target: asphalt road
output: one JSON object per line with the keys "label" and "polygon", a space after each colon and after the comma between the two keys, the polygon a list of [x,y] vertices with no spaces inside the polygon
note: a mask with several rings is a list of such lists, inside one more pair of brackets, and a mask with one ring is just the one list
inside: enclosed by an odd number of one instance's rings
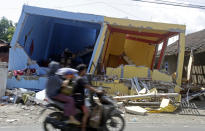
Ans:
{"label": "asphalt road", "polygon": [[[165,124],[167,125],[159,124],[143,123],[127,123],[125,131],[204,131],[205,129],[205,125],[191,125],[181,124],[183,125],[177,124]],[[28,126],[8,127],[0,127],[0,131],[43,131],[42,127],[39,125],[37,126]]]}

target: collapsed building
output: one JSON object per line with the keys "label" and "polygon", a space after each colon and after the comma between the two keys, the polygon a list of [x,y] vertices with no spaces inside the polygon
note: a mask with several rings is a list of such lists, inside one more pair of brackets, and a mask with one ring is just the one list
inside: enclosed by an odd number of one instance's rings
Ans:
{"label": "collapsed building", "polygon": [[[185,38],[185,26],[183,25],[170,24],[151,22],[114,18],[102,16],[68,12],[50,9],[28,6],[24,6],[15,32],[11,44],[11,48],[9,54],[9,73],[7,85],[8,88],[24,88],[37,90],[41,90],[45,88],[47,77],[47,65],[50,60],[58,60],[62,52],[67,48],[80,56],[84,63],[88,65],[88,72],[95,75],[100,75],[113,77],[117,77],[114,82],[119,85],[113,85],[113,81],[109,82],[104,79],[96,77],[93,80],[93,84],[97,86],[109,86],[113,92],[123,95],[130,95],[130,88],[124,87],[119,81],[123,79],[133,79],[134,84],[138,83],[136,79],[146,80],[152,80],[168,82],[173,82],[172,77],[159,71],[162,64],[163,59],[168,40],[174,36],[179,36],[179,42],[178,59],[176,71],[176,85],[180,87],[181,83],[184,56]],[[163,44],[159,59],[156,63],[156,58],[158,47],[161,42]]]}

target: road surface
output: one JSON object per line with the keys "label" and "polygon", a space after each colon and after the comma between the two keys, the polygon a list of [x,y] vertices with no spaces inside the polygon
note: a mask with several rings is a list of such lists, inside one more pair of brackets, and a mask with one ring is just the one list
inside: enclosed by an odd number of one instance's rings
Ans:
{"label": "road surface", "polygon": [[[135,122],[131,123],[127,123],[125,131],[204,131],[205,129],[205,125],[195,124],[196,125],[180,124],[162,124],[142,123],[138,123]],[[9,126],[4,127],[0,127],[0,131],[43,131],[43,128],[39,125],[37,126],[16,126],[18,127],[13,126],[9,127]]]}

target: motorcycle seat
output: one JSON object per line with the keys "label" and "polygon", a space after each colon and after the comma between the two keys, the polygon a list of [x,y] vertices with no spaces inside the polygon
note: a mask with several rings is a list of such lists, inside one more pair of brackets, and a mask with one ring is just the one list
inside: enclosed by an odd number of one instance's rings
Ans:
{"label": "motorcycle seat", "polygon": [[62,110],[64,109],[64,105],[65,103],[59,101],[49,98],[48,97],[48,102],[50,105],[59,109]]}

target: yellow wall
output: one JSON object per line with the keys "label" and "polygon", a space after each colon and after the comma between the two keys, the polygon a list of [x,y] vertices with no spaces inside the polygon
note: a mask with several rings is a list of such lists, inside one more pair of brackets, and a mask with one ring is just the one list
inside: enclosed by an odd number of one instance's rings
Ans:
{"label": "yellow wall", "polygon": [[[154,52],[155,48],[154,45],[150,45],[146,43],[138,42],[133,40],[129,40],[125,38],[126,36],[126,34],[119,33],[115,32],[112,32],[110,36],[110,41],[109,39],[108,47],[106,53],[105,62],[104,60],[104,65],[112,67],[118,67],[113,63],[117,63],[119,60],[120,55],[123,53],[123,50],[127,56],[138,66],[143,66],[150,67],[151,65]],[[104,49],[104,53],[105,51],[107,45],[105,45]],[[124,64],[123,61],[122,63]],[[109,38],[109,35],[108,36]]]}
{"label": "yellow wall", "polygon": [[171,75],[168,75],[159,71],[160,70],[153,70],[152,75],[152,80],[162,81],[167,82],[173,82]]}
{"label": "yellow wall", "polygon": [[121,67],[115,68],[107,67],[106,70],[106,75],[111,76],[117,76],[119,79],[121,76]]}
{"label": "yellow wall", "polygon": [[[110,36],[110,41],[109,39],[108,47],[106,52],[105,63],[104,61],[105,65],[107,65],[109,56],[109,55],[120,56],[118,55],[122,54],[123,50],[124,50],[125,34],[120,33],[112,32]],[[114,58],[112,59],[112,57],[109,61],[116,61],[118,60],[114,60]],[[106,48],[106,47],[105,45],[104,49],[105,47],[104,52]],[[116,66],[111,66],[114,67]]]}
{"label": "yellow wall", "polygon": [[125,36],[125,34],[113,32],[111,36],[110,42],[109,45],[110,45],[109,48],[109,53],[113,55],[119,55],[123,52],[124,48]]}
{"label": "yellow wall", "polygon": [[[149,77],[149,71],[150,71],[148,67],[139,67],[132,65],[125,65],[125,67],[124,65],[122,69],[121,67],[116,68],[112,68],[108,67],[106,69],[106,75],[111,76],[118,76],[119,79],[121,76],[121,72],[123,72],[123,79],[124,78],[129,78],[127,79],[135,77],[141,78],[145,78]],[[121,70],[123,69],[123,71]]]}
{"label": "yellow wall", "polygon": [[125,95],[129,95],[129,90],[127,86],[123,83],[110,82],[100,81],[94,81],[93,80],[92,85],[97,86],[108,87],[110,88],[105,88],[106,93],[110,95],[116,95],[114,96],[118,95],[122,96]]}
{"label": "yellow wall", "polygon": [[152,60],[155,49],[155,46],[133,40],[126,39],[125,46],[124,45],[125,50],[125,54],[138,66],[142,66],[151,67]]}
{"label": "yellow wall", "polygon": [[125,65],[127,66],[124,66],[124,74],[123,78],[131,78],[135,77],[142,78],[147,78],[148,76],[148,74],[149,68],[145,67],[138,67],[129,65]]}

